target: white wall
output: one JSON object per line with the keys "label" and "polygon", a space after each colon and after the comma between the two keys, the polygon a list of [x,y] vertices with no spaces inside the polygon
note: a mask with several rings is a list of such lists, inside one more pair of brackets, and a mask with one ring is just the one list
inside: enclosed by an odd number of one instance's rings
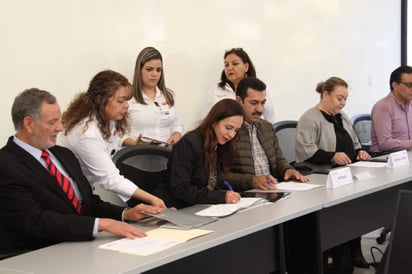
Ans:
{"label": "white wall", "polygon": [[388,92],[389,73],[400,64],[400,1],[374,0],[201,0],[65,0],[0,0],[0,71],[2,88],[0,104],[0,145],[4,144],[8,136],[14,133],[10,116],[10,108],[16,94],[30,86],[45,89],[55,94],[64,110],[77,92],[86,89],[89,81],[98,71],[110,68],[123,74],[131,80],[136,56],[141,49],[150,45],[159,49],[163,55],[167,85],[177,93],[179,112],[187,130],[193,127],[203,109],[202,102],[208,89],[218,81],[223,65],[224,49],[242,46],[250,55],[257,69],[258,76],[270,86],[274,101],[277,120],[298,119],[302,112],[317,103],[318,97],[314,90],[317,82],[334,75],[347,79],[350,85],[350,96],[345,111],[351,116],[356,113],[369,112],[374,102]]}

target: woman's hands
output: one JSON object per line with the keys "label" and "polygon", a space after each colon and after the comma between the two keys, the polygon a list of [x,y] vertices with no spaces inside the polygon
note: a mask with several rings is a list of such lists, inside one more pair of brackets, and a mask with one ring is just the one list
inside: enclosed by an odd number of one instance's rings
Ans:
{"label": "woman's hands", "polygon": [[135,221],[148,217],[145,213],[157,214],[162,212],[163,210],[164,209],[159,207],[148,205],[141,203],[132,208],[125,210],[125,211],[123,215],[124,220]]}
{"label": "woman's hands", "polygon": [[355,159],[360,160],[362,160],[367,161],[371,159],[371,156],[366,151],[362,150],[361,149],[358,153],[357,158]]}
{"label": "woman's hands", "polygon": [[237,203],[240,199],[241,198],[239,193],[232,191],[226,191],[225,200],[226,203],[229,204]]}
{"label": "woman's hands", "polygon": [[174,132],[169,138],[167,141],[168,144],[174,144],[181,138],[181,134],[178,132]]}

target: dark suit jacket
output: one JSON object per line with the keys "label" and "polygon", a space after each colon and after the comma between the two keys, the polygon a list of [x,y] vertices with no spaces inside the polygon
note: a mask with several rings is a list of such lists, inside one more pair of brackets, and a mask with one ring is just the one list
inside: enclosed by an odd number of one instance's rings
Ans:
{"label": "dark suit jacket", "polygon": [[83,198],[83,202],[81,215],[76,214],[75,210],[71,203],[56,181],[42,165],[26,151],[14,143],[13,137],[10,137],[7,144],[0,151],[0,254],[9,253],[18,253],[24,251],[36,249],[63,241],[77,241],[93,239],[92,233],[95,217],[105,217],[120,220],[123,208],[104,202],[97,196],[92,194],[91,186],[83,174],[78,161],[71,151],[59,146],[54,146],[50,150],[59,160],[65,169],[76,182]]}
{"label": "dark suit jacket", "polygon": [[[200,133],[194,132],[189,132],[182,137],[177,143],[173,145],[172,151],[168,163],[169,180],[159,185],[157,189],[152,192],[157,196],[163,199],[168,207],[173,206],[179,208],[185,207],[196,204],[208,204],[225,203],[225,198],[226,192],[220,190],[219,182],[216,185],[215,190],[210,191],[207,187],[209,178],[209,169],[206,169],[204,165],[203,138]],[[217,182],[220,181],[220,173],[218,170],[218,175]]]}

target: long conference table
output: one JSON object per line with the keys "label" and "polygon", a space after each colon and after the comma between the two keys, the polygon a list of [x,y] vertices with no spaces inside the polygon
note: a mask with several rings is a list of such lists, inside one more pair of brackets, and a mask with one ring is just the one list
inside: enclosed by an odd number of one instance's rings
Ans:
{"label": "long conference table", "polygon": [[[392,222],[394,217],[398,189],[412,189],[412,164],[392,169],[383,167],[379,168],[351,167],[352,176],[367,171],[371,176],[365,179],[355,181],[351,184],[332,189],[323,187],[301,192],[294,192],[287,198],[274,203],[250,208],[201,227],[214,232],[178,245],[149,256],[139,256],[98,249],[100,245],[120,238],[103,232],[95,240],[88,242],[65,242],[0,261],[0,273],[34,273],[38,274],[59,273],[232,273],[286,273],[307,273],[322,274],[322,253],[330,248],[346,242]],[[310,174],[310,183],[326,185],[327,175]],[[146,231],[152,228],[136,225]],[[412,153],[408,152],[409,159],[412,159]]]}

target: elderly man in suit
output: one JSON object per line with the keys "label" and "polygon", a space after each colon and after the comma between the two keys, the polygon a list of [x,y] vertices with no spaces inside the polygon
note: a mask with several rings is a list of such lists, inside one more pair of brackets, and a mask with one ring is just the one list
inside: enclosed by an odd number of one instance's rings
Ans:
{"label": "elderly man in suit", "polygon": [[70,150],[55,145],[57,135],[63,128],[60,122],[60,109],[54,96],[46,91],[33,88],[24,91],[16,97],[12,107],[12,117],[16,133],[0,151],[0,254],[4,257],[18,254],[64,241],[73,241],[92,240],[98,232],[103,231],[130,238],[146,236],[144,232],[136,227],[121,221],[126,220],[134,221],[146,217],[144,213],[159,213],[162,209],[142,204],[130,209],[117,206],[103,201],[97,196],[92,194],[92,190],[89,183],[83,174],[76,158]]}

